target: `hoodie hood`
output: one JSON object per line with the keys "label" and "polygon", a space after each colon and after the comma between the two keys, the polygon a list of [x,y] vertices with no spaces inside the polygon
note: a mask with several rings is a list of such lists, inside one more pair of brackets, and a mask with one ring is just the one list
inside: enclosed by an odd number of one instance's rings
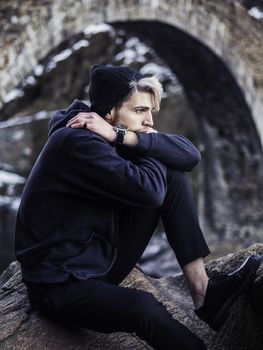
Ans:
{"label": "hoodie hood", "polygon": [[68,109],[64,110],[60,110],[56,111],[52,118],[50,119],[49,126],[49,130],[48,137],[49,137],[57,130],[61,128],[66,126],[69,120],[80,112],[90,112],[91,110],[89,106],[83,102],[79,100],[75,99]]}

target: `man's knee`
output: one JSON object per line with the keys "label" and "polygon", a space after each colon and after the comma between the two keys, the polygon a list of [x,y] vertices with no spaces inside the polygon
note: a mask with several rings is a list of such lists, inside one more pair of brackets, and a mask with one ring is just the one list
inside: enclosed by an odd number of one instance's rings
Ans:
{"label": "man's knee", "polygon": [[187,190],[188,193],[189,189],[189,183],[188,178],[184,171],[173,169],[168,168],[167,173],[167,191],[170,192],[174,190],[176,191],[181,190]]}
{"label": "man's knee", "polygon": [[179,180],[183,181],[186,177],[186,175],[184,171],[179,170],[175,169],[167,168],[167,179],[168,181],[175,180]]}

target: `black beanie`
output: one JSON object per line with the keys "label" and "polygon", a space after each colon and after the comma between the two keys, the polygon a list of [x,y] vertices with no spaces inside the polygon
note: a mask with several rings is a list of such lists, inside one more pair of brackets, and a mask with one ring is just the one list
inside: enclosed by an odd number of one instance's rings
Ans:
{"label": "black beanie", "polygon": [[114,107],[128,95],[131,90],[130,83],[133,81],[137,81],[143,78],[143,75],[128,67],[124,66],[116,66],[118,67],[110,66],[96,65],[91,68],[90,81],[89,95],[91,104],[91,111],[98,113],[102,117],[109,113],[113,107]]}

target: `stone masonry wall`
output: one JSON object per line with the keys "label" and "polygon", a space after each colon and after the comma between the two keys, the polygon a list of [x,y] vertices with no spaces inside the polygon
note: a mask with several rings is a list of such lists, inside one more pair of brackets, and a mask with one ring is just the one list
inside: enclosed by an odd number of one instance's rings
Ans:
{"label": "stone masonry wall", "polygon": [[82,30],[89,25],[102,22],[113,22],[119,20],[130,20],[139,19],[163,21],[185,31],[210,47],[227,65],[243,91],[252,112],[254,121],[263,144],[263,121],[261,117],[263,112],[263,67],[261,63],[263,55],[263,23],[249,16],[246,9],[242,7],[238,1],[230,0],[217,1],[209,0],[174,0],[158,1],[138,0],[133,1],[123,0],[82,0],[78,1],[68,0],[41,0],[36,3],[32,0],[17,1],[7,0],[0,4],[0,107],[15,95],[15,88],[26,75],[35,68],[38,62],[52,49],[65,39]]}

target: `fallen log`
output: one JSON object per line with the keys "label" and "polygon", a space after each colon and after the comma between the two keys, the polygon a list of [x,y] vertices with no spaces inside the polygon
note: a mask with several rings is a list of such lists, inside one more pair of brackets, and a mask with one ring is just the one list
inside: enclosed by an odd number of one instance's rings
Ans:
{"label": "fallen log", "polygon": [[[135,349],[133,350],[151,349],[151,347],[141,340],[135,334],[119,333],[104,334],[81,328],[75,328],[56,323],[40,316],[36,311],[31,308],[27,298],[25,285],[21,281],[21,274],[18,262],[13,262],[9,267],[0,277],[0,350],[7,350],[69,350],[92,349],[100,350]],[[240,297],[230,310],[230,316],[220,332],[214,332],[194,314],[192,302],[182,274],[170,277],[155,279],[144,274],[138,268],[134,268],[128,277],[122,282],[123,286],[141,289],[151,292],[163,303],[176,319],[183,323],[196,334],[205,341],[210,350],[258,350],[263,349],[263,264],[258,271],[257,277],[248,294]],[[263,244],[255,244],[248,248],[206,263],[206,269],[209,276],[220,273],[230,272],[242,263],[246,257],[252,254],[258,254],[263,256]]]}

